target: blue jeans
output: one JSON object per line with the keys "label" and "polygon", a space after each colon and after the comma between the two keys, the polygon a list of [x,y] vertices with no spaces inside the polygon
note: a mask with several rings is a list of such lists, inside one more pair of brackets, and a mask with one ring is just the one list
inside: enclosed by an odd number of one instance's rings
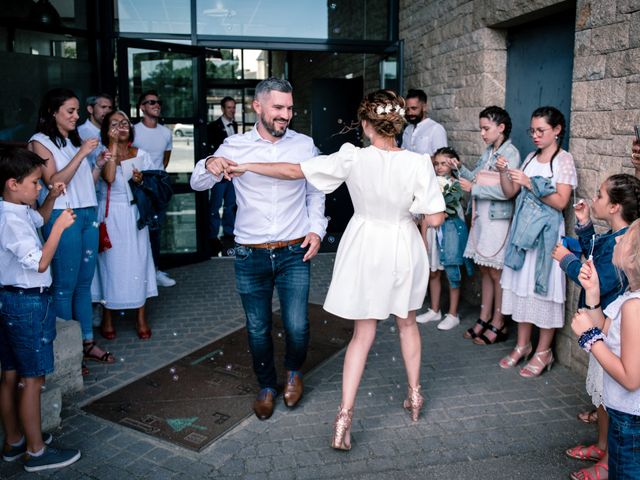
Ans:
{"label": "blue jeans", "polygon": [[51,296],[48,292],[44,293],[28,293],[0,290],[0,361],[3,371],[15,370],[19,376],[27,378],[44,376],[53,372],[54,368],[53,342],[56,336],[55,311]]}
{"label": "blue jeans", "polygon": [[[92,319],[91,285],[95,270],[98,251],[98,226],[96,208],[92,207],[73,209],[76,216],[74,224],[65,230],[62,235],[51,265],[53,282],[52,286],[54,302],[57,316],[66,320],[74,319],[80,322],[83,340],[93,340]],[[49,221],[43,228],[45,239],[49,236],[52,226],[63,210],[55,209],[52,213]]]}
{"label": "blue jeans", "polygon": [[609,479],[614,480],[635,480],[640,479],[640,416],[633,415],[615,410],[607,407],[607,412],[609,416],[608,442],[609,456]]}
{"label": "blue jeans", "polygon": [[222,220],[223,235],[232,236],[234,231],[236,204],[235,190],[232,182],[224,179],[212,186],[209,203],[209,238],[213,239],[218,237],[221,221],[219,210],[224,201]]}
{"label": "blue jeans", "polygon": [[277,290],[280,301],[281,313],[286,339],[286,349],[283,367],[288,370],[299,370],[306,357],[309,338],[309,325],[307,314],[309,289],[310,263],[301,261],[307,249],[300,248],[300,244],[274,249],[261,249],[251,248],[236,244],[235,266],[237,290],[241,297],[245,312],[249,345],[253,361],[253,367],[261,388],[276,388],[277,383],[272,336],[272,300],[274,285]]}

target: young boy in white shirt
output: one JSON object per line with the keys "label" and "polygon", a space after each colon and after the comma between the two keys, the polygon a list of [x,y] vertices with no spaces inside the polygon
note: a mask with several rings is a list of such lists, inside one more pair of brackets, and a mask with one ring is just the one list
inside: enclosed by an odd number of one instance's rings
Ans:
{"label": "young boy in white shirt", "polygon": [[42,226],[50,216],[55,198],[64,193],[65,184],[61,183],[51,186],[49,194],[39,211],[33,209],[41,187],[41,167],[46,162],[36,154],[22,148],[2,148],[0,152],[0,187],[3,200],[0,204],[0,302],[0,417],[5,434],[2,456],[5,461],[14,461],[22,456],[25,470],[31,472],[70,465],[80,458],[80,451],[54,448],[45,445],[52,442],[52,436],[41,432],[40,397],[46,375],[54,371],[53,341],[55,337],[55,313],[49,288],[52,281],[49,266],[64,230],[74,223],[75,215],[71,209],[66,210],[55,222],[48,240],[43,245],[36,229]]}

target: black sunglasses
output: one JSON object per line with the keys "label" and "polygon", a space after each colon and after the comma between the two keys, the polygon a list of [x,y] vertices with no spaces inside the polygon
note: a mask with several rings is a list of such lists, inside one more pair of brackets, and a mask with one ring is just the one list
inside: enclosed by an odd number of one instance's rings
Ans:
{"label": "black sunglasses", "polygon": [[150,99],[152,100],[146,100],[141,103],[141,105],[145,105],[148,104],[152,106],[156,105],[157,104],[161,106],[162,105],[162,101],[160,100]]}

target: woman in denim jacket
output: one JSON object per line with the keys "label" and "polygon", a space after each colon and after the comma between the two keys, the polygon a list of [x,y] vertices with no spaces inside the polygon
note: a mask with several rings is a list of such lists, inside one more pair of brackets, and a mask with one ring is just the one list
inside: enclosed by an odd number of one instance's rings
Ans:
{"label": "woman in denim jacket", "polygon": [[[512,368],[532,352],[531,337],[534,324],[540,329],[539,339],[535,353],[525,367],[519,371],[522,377],[534,377],[540,375],[545,368],[549,369],[554,360],[551,348],[556,329],[564,326],[565,277],[557,264],[552,264],[546,282],[541,282],[537,271],[542,265],[537,260],[538,256],[550,255],[554,245],[545,241],[526,251],[524,262],[521,268],[516,269],[505,266],[501,280],[503,289],[502,310],[503,314],[511,314],[514,321],[518,323],[517,345],[512,352],[500,361],[501,368]],[[561,148],[562,140],[565,130],[564,115],[556,108],[547,106],[536,109],[532,115],[529,133],[538,149],[528,155],[521,170],[508,169],[506,163],[499,160],[496,165],[500,172],[501,185],[507,196],[520,192],[520,195],[537,194],[533,184],[538,183],[541,177],[547,177],[555,187],[556,192],[538,196],[541,202],[561,212],[570,201],[572,189],[578,184],[573,156]],[[556,219],[558,230],[557,242],[564,233],[564,222],[559,214]],[[531,214],[525,209],[519,209],[518,216]],[[544,283],[544,293],[540,292],[542,283]],[[519,220],[514,217],[514,226]]]}
{"label": "woman in denim jacket", "polygon": [[[640,216],[640,180],[628,174],[614,174],[603,182],[592,201],[593,218],[607,222],[610,229],[605,233],[597,235],[590,217],[590,209],[587,203],[582,200],[575,205],[575,210],[577,223],[575,228],[583,254],[592,261],[598,273],[601,308],[604,309],[627,289],[628,282],[624,274],[615,267],[612,262],[614,247],[621,236],[625,234],[630,224]],[[578,445],[565,451],[568,456],[581,460],[597,461],[595,465],[572,473],[571,478],[584,478],[595,477],[607,469],[608,454],[607,449],[608,417],[603,400],[603,369],[595,358],[590,355],[586,383],[586,389],[597,412],[598,441],[591,445]],[[571,280],[580,285],[579,275],[582,264],[579,258],[560,243],[554,248],[553,257]],[[581,289],[578,304],[579,308],[590,308],[585,302],[585,290]]]}
{"label": "woman in denim jacket", "polygon": [[[476,344],[489,344],[506,339],[506,331],[501,311],[502,291],[500,283],[505,251],[505,243],[514,209],[514,201],[502,191],[495,166],[497,158],[504,157],[510,169],[520,167],[520,154],[509,138],[512,126],[511,120],[507,111],[497,106],[490,106],[481,111],[479,115],[480,134],[487,147],[474,169],[470,171],[464,165],[460,166],[460,182],[463,189],[471,193],[473,205],[471,227],[464,257],[472,259],[480,268],[482,289],[480,316],[475,325],[464,333],[464,338],[472,338]],[[491,184],[479,181],[480,177],[490,179],[492,174],[494,178]]]}

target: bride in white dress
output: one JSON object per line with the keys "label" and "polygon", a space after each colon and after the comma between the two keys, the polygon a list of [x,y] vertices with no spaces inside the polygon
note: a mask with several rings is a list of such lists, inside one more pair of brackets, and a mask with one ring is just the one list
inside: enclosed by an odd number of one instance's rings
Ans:
{"label": "bride in white dress", "polygon": [[[429,264],[423,238],[427,226],[437,227],[443,222],[445,204],[429,157],[398,148],[395,138],[403,129],[405,100],[390,90],[380,90],[366,96],[359,105],[358,116],[364,133],[372,144],[366,148],[359,148],[347,143],[332,155],[315,157],[299,164],[279,163],[235,163],[228,160],[227,175],[260,174],[283,179],[304,179],[326,194],[332,192],[345,182],[353,202],[354,214],[345,231],[338,249],[332,279],[324,306],[324,310],[344,318],[356,320],[353,335],[345,355],[343,374],[342,402],[336,418],[331,447],[350,450],[350,430],[356,394],[371,346],[375,338],[377,322],[395,315],[408,382],[408,395],[404,404],[416,422],[423,403],[420,387],[421,340],[415,319],[417,310],[422,306],[428,284]],[[421,224],[422,235],[413,222],[412,214],[424,214]]]}

